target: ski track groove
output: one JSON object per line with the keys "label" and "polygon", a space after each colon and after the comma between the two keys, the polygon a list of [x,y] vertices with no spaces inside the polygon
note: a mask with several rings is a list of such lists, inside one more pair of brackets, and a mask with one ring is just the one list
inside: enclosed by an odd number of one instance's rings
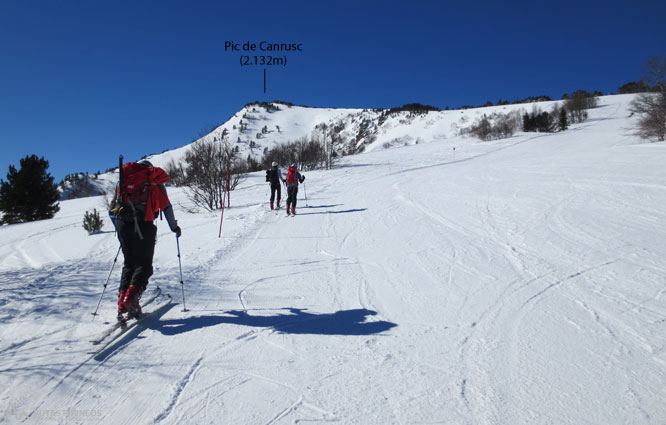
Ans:
{"label": "ski track groove", "polygon": [[[21,422],[25,423],[29,421],[35,413],[39,411],[40,408],[59,388],[67,379],[80,369],[84,367],[92,357],[91,355],[90,357],[70,370],[68,373],[61,377],[58,381],[46,394],[42,396],[40,401],[35,408],[30,411],[30,412]],[[56,377],[52,377],[43,385],[46,386],[50,382],[58,378]],[[101,364],[95,365],[93,369],[97,369],[102,365]],[[86,374],[86,376],[90,374],[90,372]]]}
{"label": "ski track groove", "polygon": [[[485,373],[478,374],[481,370],[476,371],[476,379],[470,380],[470,370],[474,369],[468,360],[469,352],[474,353],[472,359],[479,359],[485,356],[497,356],[491,353],[501,350],[510,350],[515,344],[515,334],[508,335],[506,331],[516,328],[522,319],[514,314],[506,313],[507,308],[516,308],[508,299],[520,295],[520,291],[539,279],[531,270],[531,263],[539,264],[540,260],[526,251],[522,252],[523,243],[518,249],[511,243],[512,239],[520,235],[518,227],[512,232],[505,231],[510,223],[498,223],[495,218],[503,216],[492,213],[488,189],[484,202],[477,198],[477,210],[482,223],[481,228],[485,230],[489,240],[494,246],[484,242],[478,248],[494,252],[506,260],[516,277],[513,281],[508,283],[493,297],[494,301],[484,310],[471,325],[469,334],[463,338],[459,350],[460,363],[464,365],[461,370],[460,395],[474,422],[479,422],[479,418],[475,415],[471,395],[483,404],[492,406],[486,413],[486,422],[495,423],[500,419],[508,417],[502,401],[514,396],[510,391],[504,388],[507,393],[498,393],[503,387],[497,384],[504,379]],[[495,341],[476,340],[479,333],[485,338],[493,334],[503,340],[504,349],[499,340]],[[500,318],[507,314],[513,320],[509,327]],[[488,328],[496,328],[500,330],[497,334],[489,332]],[[476,380],[480,381],[475,386],[469,385]],[[511,374],[511,369],[503,372]]]}
{"label": "ski track groove", "polygon": [[[240,249],[233,249],[230,247],[227,249],[236,254],[231,261],[233,263],[244,255],[260,238],[263,233],[264,226],[259,226],[250,228],[252,235],[249,242],[245,241],[242,244],[240,239],[231,245],[240,245]],[[247,311],[247,303],[244,295],[249,289],[255,285],[270,279],[271,278],[262,278],[248,284],[237,293],[237,297],[242,307],[243,311]],[[271,214],[265,213],[263,216],[263,221],[264,223],[268,222],[275,223],[280,220],[276,217],[271,217]],[[220,264],[224,261],[221,257],[215,266],[220,268]],[[209,274],[214,269],[211,267],[207,274]],[[278,212],[274,215],[277,216]],[[268,220],[272,218],[274,220]]]}
{"label": "ski track groove", "polygon": [[[49,384],[55,381],[55,384],[43,395],[40,398],[36,405],[21,422],[29,421],[34,415],[47,401],[67,380],[85,367],[94,356],[90,356],[86,355],[84,360],[71,368],[68,372],[63,375],[55,376],[50,376],[48,380],[43,384],[42,388],[48,388]],[[31,279],[30,286],[38,286],[50,281],[50,277],[53,275],[69,276],[77,272],[76,266],[69,264],[43,265],[35,270],[30,270],[30,276],[35,274],[38,276]],[[73,332],[73,328],[69,328],[58,329],[36,337],[21,346],[24,346],[36,341],[57,333],[65,331]],[[84,381],[81,385],[85,384],[85,378],[100,367],[103,362],[98,363],[100,364],[95,364],[91,371],[84,374]],[[80,340],[80,338],[72,338],[65,341],[69,343]],[[91,265],[82,267],[93,269],[95,268]],[[4,349],[3,354],[13,354]]]}
{"label": "ski track groove", "polygon": [[298,396],[300,397],[290,406],[285,409],[279,413],[266,423],[266,425],[272,425],[276,423],[280,420],[285,417],[298,408],[298,406],[302,405],[303,401],[303,400],[302,396]]}
{"label": "ski track groove", "polygon": [[[188,274],[187,280],[191,280],[204,283],[213,281],[217,282],[219,278],[211,279],[211,274],[214,274],[217,269],[221,267],[221,264],[226,264],[226,258],[228,254],[233,254],[232,263],[237,259],[242,257],[255,243],[260,237],[263,231],[263,226],[253,226],[249,225],[242,228],[239,234],[250,231],[252,235],[249,241],[243,237],[231,237],[231,243],[225,244],[220,248],[214,251],[212,257],[197,266],[190,268],[195,271]],[[247,310],[247,306],[243,299],[243,292],[249,288],[247,286],[237,293],[238,300],[244,310]],[[255,218],[261,221],[266,222],[271,218],[271,214],[261,214],[258,209]],[[213,283],[212,286],[219,287],[220,283]],[[222,236],[223,239],[229,239],[229,236]],[[195,295],[200,292],[199,290]]]}
{"label": "ski track groove", "polygon": [[[506,245],[505,254],[519,278],[507,286],[497,299],[504,299],[507,304],[511,304],[505,299],[509,290],[508,296],[512,297],[519,294],[522,289],[549,275],[544,273],[536,277],[528,278],[525,273],[529,270],[519,251],[511,245]],[[496,303],[485,310],[473,325],[470,334],[464,338],[460,346],[460,359],[463,364],[467,364],[468,348],[475,337],[477,325],[488,323],[495,326],[499,326],[498,319],[504,308]],[[551,289],[568,280],[573,279],[592,270],[606,266],[618,260],[611,260],[569,275],[566,279],[559,280],[534,294],[524,301],[520,309],[535,301]],[[486,214],[480,214],[484,221],[484,227],[493,241],[498,242],[511,240],[510,235],[506,234],[498,238],[497,232],[501,227],[491,221],[494,216],[490,212],[490,208],[487,197],[486,202]],[[469,364],[462,369],[463,376],[460,386],[460,394],[466,405],[470,403],[468,395],[470,388],[469,379],[466,375]],[[499,402],[503,397],[497,394],[493,394],[492,388],[500,388],[491,382],[481,382],[478,387],[486,389],[492,399],[499,396],[495,403],[491,401],[492,406],[501,404]],[[547,213],[546,218],[560,218],[563,204],[570,204],[570,199],[565,199],[552,207],[553,214]],[[487,412],[487,418],[492,422],[500,418],[505,418],[507,416],[494,408]],[[560,230],[564,230],[571,236],[577,231],[569,227],[563,227],[563,220],[557,220]],[[511,327],[515,329],[521,316],[509,315],[514,319]],[[473,358],[483,358],[479,351]],[[485,405],[489,401],[482,395]],[[490,320],[485,320],[486,315],[492,316]],[[484,336],[493,335],[489,332],[484,332]],[[593,235],[586,235],[588,242]],[[613,335],[612,331],[606,326],[608,332]],[[474,418],[473,413],[470,409],[470,415]],[[478,423],[478,417],[473,420]],[[481,212],[483,208],[477,208]]]}
{"label": "ski track groove", "polygon": [[573,279],[575,279],[594,270],[602,268],[612,264],[618,260],[612,260],[590,267],[584,269],[576,272],[562,279],[560,279],[555,282],[549,284],[544,288],[537,292],[526,300],[521,307],[521,308],[526,306],[530,303],[535,302],[545,294],[552,289],[561,285]]}
{"label": "ski track groove", "polygon": [[12,351],[22,348],[32,343],[40,340],[47,337],[64,331],[70,330],[70,327],[65,327],[48,332],[42,335],[38,335],[28,339],[14,343],[0,350],[0,356],[9,355],[13,357],[16,353]]}
{"label": "ski track groove", "polygon": [[[512,289],[522,281],[525,275],[525,264],[518,256],[518,251],[514,248],[501,243],[496,235],[498,227],[496,223],[487,220],[490,210],[486,201],[486,207],[488,214],[482,223],[487,235],[491,239],[492,245],[486,242],[487,238],[477,232],[465,227],[455,224],[421,203],[412,199],[406,198],[400,190],[396,197],[399,201],[415,209],[436,222],[457,233],[476,246],[483,252],[489,252],[507,260],[517,277],[513,282],[503,288],[491,303],[471,325],[468,335],[464,337],[459,346],[459,360],[458,364],[462,365],[459,372],[460,380],[460,397],[474,423],[481,423],[475,413],[475,409],[470,398],[470,392],[481,398],[483,404],[493,406],[487,414],[492,418],[504,417],[497,409],[501,396],[496,395],[491,388],[497,387],[490,377],[485,377],[487,382],[481,382],[476,385],[481,391],[477,394],[470,385],[469,370],[473,368],[468,358],[472,349],[475,354],[473,358],[478,358],[483,350],[488,351],[483,342],[478,343],[474,342],[475,334],[478,333],[480,323],[495,322],[500,313],[506,306],[504,301],[507,294],[513,293]],[[485,214],[480,214],[483,220]],[[491,319],[485,320],[488,315]]]}
{"label": "ski track groove", "polygon": [[194,375],[199,368],[203,359],[203,354],[194,363],[190,368],[183,378],[182,377],[174,390],[172,395],[171,400],[167,406],[153,421],[154,423],[158,423],[168,418],[184,391],[187,386],[192,380]]}
{"label": "ski track groove", "polygon": [[[635,344],[629,344],[620,336],[619,332],[612,329],[611,324],[607,324],[597,311],[582,300],[576,300],[577,304],[585,311],[593,317],[594,321],[599,328],[621,348],[623,353],[630,353],[635,348]],[[648,423],[650,416],[642,406],[641,398],[636,394],[632,387],[632,384],[641,384],[637,381],[628,384],[627,393],[634,399],[633,407],[639,411]],[[615,366],[621,368],[625,377],[633,377],[636,371],[629,365],[619,363]],[[638,337],[645,351],[653,360],[657,360],[650,345],[639,337]],[[637,337],[636,335],[626,329],[619,329],[623,332],[632,334],[632,336]],[[609,322],[613,319],[609,317]]]}

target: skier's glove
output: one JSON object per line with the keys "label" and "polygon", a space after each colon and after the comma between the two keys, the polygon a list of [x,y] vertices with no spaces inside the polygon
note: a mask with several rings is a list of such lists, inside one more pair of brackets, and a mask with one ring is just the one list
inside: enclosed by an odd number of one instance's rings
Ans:
{"label": "skier's glove", "polygon": [[170,229],[172,230],[172,232],[176,233],[176,237],[178,238],[180,237],[182,232],[181,233],[181,228],[178,226],[177,225],[174,229]]}
{"label": "skier's glove", "polygon": [[303,183],[304,179],[305,181],[305,176],[301,176],[300,183]]}

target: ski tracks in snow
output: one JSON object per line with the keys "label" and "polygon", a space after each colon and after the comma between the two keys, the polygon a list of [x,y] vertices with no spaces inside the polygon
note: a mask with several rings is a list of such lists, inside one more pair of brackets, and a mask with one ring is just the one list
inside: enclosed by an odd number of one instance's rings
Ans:
{"label": "ski tracks in snow", "polygon": [[[585,127],[560,135],[518,136],[506,143],[470,145],[457,161],[433,145],[404,150],[392,169],[379,163],[331,170],[309,194],[312,209],[298,207],[303,214],[287,219],[250,203],[240,215],[228,217],[234,225],[220,241],[191,233],[200,245],[191,251],[183,238],[184,269],[189,313],[169,315],[101,363],[59,362],[50,370],[41,370],[33,363],[52,358],[54,339],[70,345],[75,338],[59,325],[39,337],[14,339],[0,350],[0,358],[9,362],[6,372],[22,378],[20,367],[32,375],[53,372],[36,401],[19,400],[35,412],[53,406],[104,410],[101,422],[125,423],[147,421],[161,425],[189,422],[275,424],[291,422],[520,424],[549,422],[554,417],[565,423],[655,423],[663,417],[666,347],[663,335],[666,269],[661,258],[664,215],[655,202],[663,199],[663,185],[631,182],[627,167],[611,176],[621,182],[607,182],[600,166],[586,167]],[[37,285],[25,292],[13,285],[11,293],[37,305],[33,319],[49,316],[50,305],[35,295],[51,289],[45,267],[39,275],[24,270],[3,276],[3,284],[15,279]],[[106,275],[106,266],[79,265],[78,269],[49,269],[54,275],[66,273],[64,288],[78,283],[76,274],[89,266]],[[384,319],[398,325],[389,332],[363,333],[363,325]],[[154,282],[173,282],[172,267],[155,275]],[[336,199],[318,207],[318,196]],[[608,126],[608,117],[587,127]],[[138,406],[144,414],[139,421],[132,414]],[[594,162],[607,156],[589,155]]]}
{"label": "ski tracks in snow", "polygon": [[195,373],[199,369],[203,356],[200,356],[194,363],[190,368],[185,375],[177,384],[172,393],[171,400],[165,409],[154,419],[154,423],[160,423],[170,415],[174,407],[178,401],[183,392]]}
{"label": "ski tracks in snow", "polygon": [[[394,198],[410,210],[410,215],[420,215],[434,223],[433,230],[442,225],[444,238],[450,237],[455,248],[450,256],[450,268],[447,280],[449,288],[461,279],[467,261],[481,256],[489,259],[488,273],[478,269],[471,273],[487,283],[483,287],[483,298],[477,298],[481,293],[471,293],[460,301],[460,313],[471,307],[470,303],[485,304],[483,308],[472,308],[479,313],[467,329],[460,322],[459,368],[459,394],[470,415],[479,423],[502,423],[523,414],[513,410],[506,410],[506,406],[519,406],[524,396],[520,387],[506,386],[506,382],[520,382],[520,353],[525,350],[522,327],[534,318],[536,303],[557,287],[614,264],[617,256],[587,267],[580,257],[571,266],[574,270],[562,278],[556,277],[563,264],[549,262],[543,255],[553,255],[532,250],[530,237],[544,229],[543,223],[557,223],[557,230],[547,228],[546,241],[552,235],[563,235],[568,238],[558,254],[566,258],[571,255],[570,247],[582,237],[591,246],[603,246],[593,234],[586,234],[585,229],[571,229],[561,218],[564,210],[570,211],[580,197],[575,191],[554,204],[546,202],[527,212],[528,218],[523,222],[514,221],[522,214],[511,210],[516,197],[507,191],[505,199],[498,197],[504,191],[495,185],[495,181],[487,174],[486,193],[474,193],[472,202],[476,204],[476,215],[468,215],[462,222],[456,222],[415,199],[424,199],[424,188],[419,196],[409,193],[401,183],[393,184],[397,194]],[[493,275],[514,276],[509,282],[494,281]],[[493,364],[493,367],[480,367],[481,364]],[[485,412],[480,417],[476,412]]]}
{"label": "ski tracks in snow", "polygon": [[[235,422],[233,418],[254,423],[262,416],[259,412],[244,411],[243,404],[253,405],[242,400],[243,395],[253,388],[259,393],[276,391],[294,400],[277,412],[267,423],[276,423],[291,415],[323,422],[334,419],[332,414],[311,402],[305,394],[293,385],[271,377],[259,366],[262,352],[278,350],[291,363],[304,361],[301,354],[292,347],[279,343],[278,332],[271,326],[247,329],[255,319],[261,321],[261,314],[270,312],[270,304],[265,306],[257,305],[257,298],[271,285],[284,285],[300,275],[307,276],[311,271],[329,263],[333,267],[342,260],[301,260],[295,269],[289,266],[289,262],[246,267],[253,257],[259,255],[277,243],[280,233],[269,233],[278,230],[275,226],[297,225],[297,221],[291,219],[285,222],[271,214],[266,213],[262,219],[263,225],[250,229],[250,233],[234,239],[224,250],[225,255],[212,257],[205,271],[199,270],[199,283],[208,289],[196,295],[197,300],[190,302],[192,312],[211,306],[233,306],[232,293],[236,295],[236,301],[240,306],[249,321],[245,327],[235,325],[218,328],[219,334],[212,329],[196,329],[195,333],[186,333],[178,338],[182,347],[180,354],[174,354],[175,358],[187,358],[191,349],[202,349],[196,362],[188,369],[174,386],[172,394],[155,418],[156,423],[178,423],[187,418],[196,417],[204,421],[210,420],[209,406],[214,417],[229,423]],[[221,362],[227,363],[229,357],[235,357],[245,352],[247,368],[239,369],[231,363],[232,367],[225,374],[216,369],[212,376],[224,376],[211,382],[211,369]],[[284,321],[276,322],[283,329],[290,329],[288,314]],[[269,404],[277,408],[286,401],[283,396]],[[304,318],[295,318],[294,325],[304,326]],[[275,311],[288,306],[280,305]],[[317,314],[311,320],[318,320]],[[303,300],[301,295],[296,301]]]}

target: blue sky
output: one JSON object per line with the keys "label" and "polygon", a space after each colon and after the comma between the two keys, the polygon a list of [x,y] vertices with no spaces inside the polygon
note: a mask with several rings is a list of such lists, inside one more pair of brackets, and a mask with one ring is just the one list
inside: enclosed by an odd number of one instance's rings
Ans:
{"label": "blue sky", "polygon": [[[223,123],[246,103],[254,101],[283,100],[303,105],[331,107],[393,107],[416,101],[445,109],[545,94],[557,99],[577,89],[613,93],[624,83],[639,79],[646,57],[666,54],[666,31],[663,24],[666,2],[656,0],[515,2],[477,1],[246,1],[24,1],[0,1],[0,178],[6,179],[8,166],[33,153],[50,160],[50,172],[58,181],[68,173],[104,171],[114,166],[120,153],[128,160],[182,146],[197,138],[201,131]],[[303,43],[303,52],[287,53],[287,66],[240,67],[239,52],[224,51],[225,41],[258,43],[265,40],[271,43]],[[267,93],[263,84],[263,68],[267,69]]]}

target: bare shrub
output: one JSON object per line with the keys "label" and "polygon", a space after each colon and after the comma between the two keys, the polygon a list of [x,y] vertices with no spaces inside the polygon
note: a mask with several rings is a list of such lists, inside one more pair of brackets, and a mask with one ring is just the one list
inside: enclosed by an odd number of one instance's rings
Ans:
{"label": "bare shrub", "polygon": [[598,99],[596,95],[591,94],[584,90],[578,90],[565,100],[565,107],[569,116],[570,122],[575,123],[580,123],[584,121],[588,118],[588,114],[587,110],[596,107],[598,103]]}
{"label": "bare shrub", "polygon": [[165,172],[169,175],[170,179],[167,184],[178,187],[186,184],[186,176],[185,169],[182,163],[177,163],[172,159],[164,168]]}
{"label": "bare shrub", "polygon": [[[210,211],[221,208],[225,190],[228,192],[235,189],[240,182],[244,178],[246,169],[243,165],[243,161],[236,158],[236,152],[225,137],[221,140],[215,141],[203,139],[193,143],[191,150],[186,153],[185,160],[186,164],[185,171],[185,179],[188,196],[193,203]],[[226,181],[228,167],[231,171],[229,182]],[[228,204],[230,206],[230,194],[227,192]]]}
{"label": "bare shrub", "polygon": [[470,134],[482,140],[486,141],[507,138],[513,136],[520,126],[520,116],[518,112],[512,112],[507,114],[495,113],[489,116],[485,114],[474,122],[469,128],[463,128],[460,132],[461,135]]}
{"label": "bare shrub", "polygon": [[651,92],[638,94],[632,102],[629,110],[639,116],[636,133],[640,137],[646,139],[651,139],[659,141],[664,141],[666,137],[666,59],[661,56],[655,56],[648,59],[644,67],[644,75],[643,80],[647,86],[651,87]]}
{"label": "bare shrub", "polygon": [[302,137],[294,142],[282,143],[275,146],[264,155],[263,161],[263,165],[266,169],[270,168],[272,162],[275,161],[282,165],[288,165],[294,163],[298,164],[299,169],[308,170],[325,167],[327,163],[331,165],[336,157],[331,151],[327,152],[326,148],[322,143],[321,139]]}

